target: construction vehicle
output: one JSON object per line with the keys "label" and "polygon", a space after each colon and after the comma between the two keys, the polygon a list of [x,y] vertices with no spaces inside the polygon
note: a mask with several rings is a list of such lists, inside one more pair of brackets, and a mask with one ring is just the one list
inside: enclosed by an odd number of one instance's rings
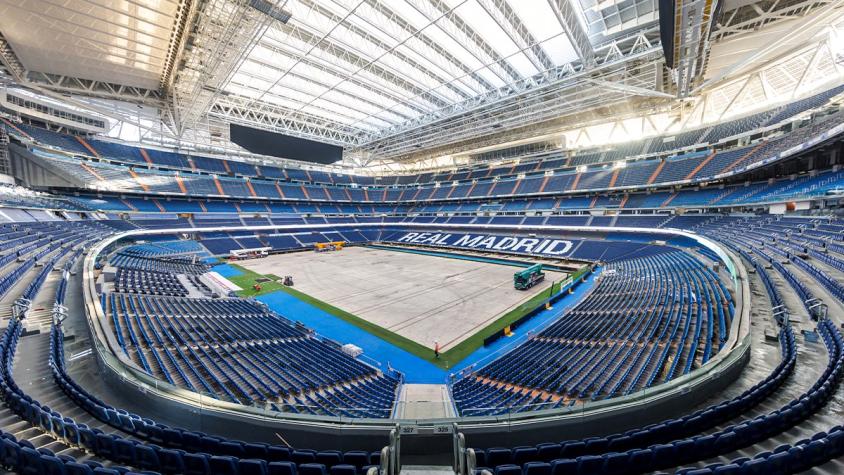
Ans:
{"label": "construction vehicle", "polygon": [[320,243],[315,243],[315,252],[320,252],[342,250],[345,244],[345,241],[334,241],[336,242]]}
{"label": "construction vehicle", "polygon": [[528,268],[514,274],[514,288],[520,290],[527,290],[545,279],[545,275],[542,271],[542,264],[536,264]]}

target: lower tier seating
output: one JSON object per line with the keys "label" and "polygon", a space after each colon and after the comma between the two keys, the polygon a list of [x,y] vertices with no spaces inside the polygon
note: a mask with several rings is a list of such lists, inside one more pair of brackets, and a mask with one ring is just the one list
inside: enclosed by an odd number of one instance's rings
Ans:
{"label": "lower tier seating", "polygon": [[672,252],[649,257],[618,260],[608,264],[589,299],[583,300],[551,326],[532,337],[529,341],[485,366],[467,375],[454,384],[454,399],[462,415],[492,415],[573,405],[579,401],[609,398],[645,389],[656,383],[669,381],[707,363],[726,341],[733,315],[732,298],[711,271],[683,252]]}

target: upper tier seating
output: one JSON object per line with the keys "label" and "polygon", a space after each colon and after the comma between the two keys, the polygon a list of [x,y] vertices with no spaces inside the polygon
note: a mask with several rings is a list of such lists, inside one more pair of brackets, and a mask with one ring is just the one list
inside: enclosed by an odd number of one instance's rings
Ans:
{"label": "upper tier seating", "polygon": [[[701,180],[725,173],[735,173],[760,162],[777,157],[779,153],[818,135],[833,125],[828,116],[778,138],[765,139],[758,147],[720,149],[714,156],[706,145],[768,125],[773,125],[796,114],[822,106],[844,90],[844,86],[838,86],[810,97],[770,110],[707,127],[678,134],[613,146],[608,149],[568,152],[566,157],[543,154],[544,160],[493,167],[485,166],[455,171],[378,178],[330,173],[315,170],[283,169],[266,166],[259,167],[239,161],[196,156],[185,156],[170,152],[139,148],[93,139],[79,139],[23,125],[19,129],[39,142],[80,155],[95,156],[121,161],[123,166],[86,160],[82,167],[76,159],[61,159],[53,155],[39,155],[49,166],[94,188],[112,191],[174,195],[352,202],[371,201],[405,202],[522,195],[532,193],[555,193],[658,184],[687,180]],[[706,153],[680,154],[655,174],[659,163],[652,158],[627,163],[627,170],[613,172],[605,163],[652,154],[704,149]],[[585,172],[575,173],[575,166],[590,166]],[[349,188],[350,184],[374,187],[369,189]],[[544,173],[554,169],[554,176],[546,177]],[[180,176],[164,169],[178,169]],[[239,177],[250,177],[249,185]],[[163,170],[149,169],[155,165]]]}
{"label": "upper tier seating", "polygon": [[[331,185],[299,185],[282,182],[267,182],[257,178],[249,182],[182,173],[178,176],[164,171],[130,170],[117,166],[90,162],[80,167],[78,161],[53,157],[41,157],[54,166],[86,183],[96,183],[98,187],[111,191],[191,196],[225,196],[248,200],[258,198],[273,200],[332,201],[338,202],[361,201],[413,202],[433,200],[454,200],[471,198],[504,197],[535,193],[558,193],[607,189],[615,187],[633,187],[676,182],[693,179],[700,180],[724,173],[740,171],[764,161],[778,158],[780,152],[787,150],[816,136],[836,124],[835,116],[831,116],[781,136],[765,140],[751,146],[725,150],[697,152],[670,158],[663,164],[653,160],[631,163],[623,169],[611,170],[599,168],[577,173],[570,171],[559,171],[551,176],[539,176],[513,180],[468,182],[433,187],[429,184],[421,188],[399,189],[372,189],[368,190],[336,188]],[[224,205],[228,210],[266,212],[268,208],[264,203],[243,202],[247,208],[238,210],[236,203],[208,202],[215,207],[202,209],[203,204],[178,200],[150,202],[123,200],[109,209],[126,210],[160,211],[165,208],[178,212],[224,211]],[[97,206],[96,202],[79,200],[80,206]]]}

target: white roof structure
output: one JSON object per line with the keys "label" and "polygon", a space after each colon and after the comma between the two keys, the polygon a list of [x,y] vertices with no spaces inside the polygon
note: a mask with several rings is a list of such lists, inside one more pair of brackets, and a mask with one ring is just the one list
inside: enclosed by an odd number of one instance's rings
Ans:
{"label": "white roof structure", "polygon": [[[725,52],[710,63],[708,38],[701,57],[681,58],[689,68],[673,77],[666,67],[660,42],[658,0],[0,0],[0,59],[14,81],[46,93],[68,94],[104,114],[122,121],[132,108],[120,108],[102,100],[119,100],[155,107],[163,125],[148,129],[171,140],[225,142],[231,122],[343,146],[359,165],[389,162],[410,162],[527,138],[608,118],[688,108],[689,94],[705,78],[707,63],[734,77],[729,61],[743,61],[740,51]],[[822,9],[841,9],[834,0],[721,0],[722,15],[711,39],[726,41],[762,26],[805,16]],[[683,0],[682,13],[702,2]],[[777,52],[753,60],[767,64]],[[811,40],[807,34],[798,38],[804,43]],[[719,0],[706,0],[713,9]],[[675,83],[689,80],[679,90]]]}
{"label": "white roof structure", "polygon": [[174,25],[171,21],[178,7],[178,2],[166,0],[140,3],[125,1],[96,0],[88,1],[24,0],[0,1],[0,29],[23,65],[29,70],[97,80],[151,89],[157,88],[166,61],[168,44]]}

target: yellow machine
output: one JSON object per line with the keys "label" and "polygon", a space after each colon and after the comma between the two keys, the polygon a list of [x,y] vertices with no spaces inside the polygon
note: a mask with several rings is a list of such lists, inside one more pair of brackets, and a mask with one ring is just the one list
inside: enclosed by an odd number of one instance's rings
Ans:
{"label": "yellow machine", "polygon": [[338,250],[342,250],[346,242],[340,241],[336,242],[320,243],[315,243],[315,251],[318,252],[331,251]]}

